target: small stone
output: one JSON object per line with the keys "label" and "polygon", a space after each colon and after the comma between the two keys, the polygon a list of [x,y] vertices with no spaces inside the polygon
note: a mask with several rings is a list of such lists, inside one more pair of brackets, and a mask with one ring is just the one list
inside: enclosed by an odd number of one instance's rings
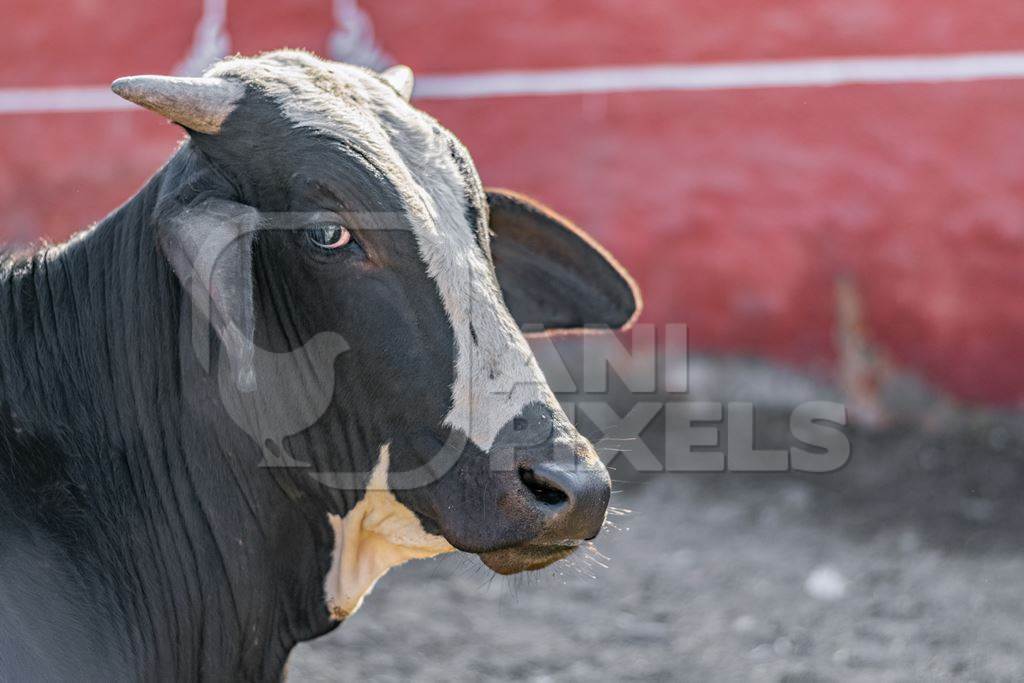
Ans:
{"label": "small stone", "polygon": [[837,569],[829,565],[821,565],[812,570],[804,582],[805,591],[813,598],[824,601],[835,601],[844,597],[847,590],[847,580]]}

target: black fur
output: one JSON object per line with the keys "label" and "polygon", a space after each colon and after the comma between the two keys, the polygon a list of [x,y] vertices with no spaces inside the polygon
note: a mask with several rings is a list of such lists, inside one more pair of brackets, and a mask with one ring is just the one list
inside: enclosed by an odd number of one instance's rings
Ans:
{"label": "black fur", "polygon": [[[214,343],[213,367],[207,373],[189,346],[192,305],[156,243],[169,213],[211,196],[247,203],[268,215],[322,206],[336,196],[361,199],[379,209],[396,209],[384,184],[368,186],[373,170],[359,171],[343,146],[324,147],[281,127],[279,163],[265,165],[273,177],[254,177],[248,160],[230,153],[237,140],[256,136],[251,118],[228,123],[219,138],[195,135],[135,197],[95,227],[65,245],[4,259],[0,275],[0,534],[0,625],[7,636],[0,641],[0,679],[108,680],[187,678],[275,679],[294,644],[332,629],[322,590],[333,541],[326,513],[343,515],[360,499],[361,491],[320,486],[302,469],[260,469],[261,447],[225,414],[216,380],[222,356]],[[328,411],[317,423],[285,442],[290,452],[319,472],[370,472],[382,444],[396,431],[439,427],[450,401],[454,347],[450,327],[408,231],[361,231],[352,226],[365,248],[325,259],[309,248],[302,230],[268,230],[252,244],[258,347],[279,353],[296,350],[320,331],[342,333],[354,348],[336,359],[334,396]],[[274,177],[292,178],[321,164],[321,181],[274,185]],[[258,98],[246,112],[261,111]]]}
{"label": "black fur", "polygon": [[[455,339],[435,283],[426,273],[393,172],[328,126],[304,126],[281,113],[301,86],[322,92],[325,122],[349,115],[365,121],[361,93],[332,79],[326,67],[305,54],[274,53],[250,62],[246,95],[215,136],[190,131],[190,138],[140,192],[99,224],[63,245],[0,259],[0,680],[278,680],[292,646],[333,629],[322,591],[334,540],[327,518],[351,511],[384,443],[392,443],[391,475],[423,466],[451,434],[442,424],[452,404]],[[539,505],[516,471],[491,472],[487,455],[471,444],[454,450],[450,468],[427,486],[395,492],[432,533],[444,530],[454,547],[478,553],[499,572],[535,568],[564,555],[572,518]],[[187,271],[205,231],[226,215],[210,203],[257,213],[259,229],[240,238],[242,272],[212,281],[205,292],[216,305],[206,314]],[[289,401],[274,401],[277,386],[257,371],[255,393],[235,394],[230,317],[240,311],[256,322],[249,333],[265,364],[289,380]],[[332,254],[309,245],[303,216],[335,215],[356,237],[351,247]],[[483,193],[461,146],[450,146],[465,182],[466,218],[488,253]],[[635,303],[598,253],[569,260],[615,282],[596,289],[619,318]],[[280,438],[272,444],[231,411],[232,396],[253,411],[261,426],[294,424],[295,403],[320,406],[312,424],[269,432]],[[533,406],[539,420],[582,453],[576,430]],[[312,348],[324,332],[342,335],[349,348],[335,358]],[[590,521],[603,519],[604,469],[592,477]],[[553,446],[533,442],[526,467],[543,469]],[[579,277],[568,276],[575,316],[588,292]],[[543,250],[548,222],[531,221],[531,244]],[[542,312],[563,323],[557,293],[548,292]],[[335,472],[357,473],[354,487],[324,486]],[[267,467],[268,453],[286,452],[293,467]],[[562,250],[592,247],[576,238],[551,242]],[[510,249],[504,263],[514,275],[520,253]],[[502,435],[503,449],[515,450],[515,434]],[[502,281],[507,297],[527,287]],[[555,551],[528,545],[556,543]]]}

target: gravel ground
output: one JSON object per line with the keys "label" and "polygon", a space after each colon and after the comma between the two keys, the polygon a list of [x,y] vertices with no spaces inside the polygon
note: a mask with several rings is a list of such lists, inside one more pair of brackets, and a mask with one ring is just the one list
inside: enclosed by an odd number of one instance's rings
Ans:
{"label": "gravel ground", "polygon": [[[453,556],[412,563],[385,576],[358,613],[335,633],[299,648],[291,662],[290,681],[376,680],[380,681],[512,679],[521,680],[825,681],[1024,680],[1024,552],[1020,544],[1024,523],[1024,429],[1014,418],[983,417],[931,435],[902,427],[874,433],[854,432],[851,462],[841,471],[825,475],[775,474],[694,474],[626,475],[612,503],[633,512],[617,517],[595,545],[602,555],[582,556],[535,574],[507,579],[492,576],[475,558]],[[784,414],[759,417],[758,446],[770,447],[786,436]]]}

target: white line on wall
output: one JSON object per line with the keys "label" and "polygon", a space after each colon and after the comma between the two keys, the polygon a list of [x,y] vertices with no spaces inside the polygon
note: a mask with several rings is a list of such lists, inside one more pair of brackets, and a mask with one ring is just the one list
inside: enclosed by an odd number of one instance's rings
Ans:
{"label": "white line on wall", "polygon": [[747,89],[789,87],[821,87],[858,84],[927,83],[1024,77],[1024,52],[1008,53],[982,53],[939,56],[875,57],[696,64],[673,64],[608,67],[591,67],[538,71],[500,71],[444,75],[425,75],[417,79],[416,96],[436,98],[467,98],[499,96],[641,91]]}
{"label": "white line on wall", "polygon": [[[595,67],[525,71],[490,71],[448,74],[422,74],[417,77],[415,95],[420,98],[443,99],[463,99],[508,96],[547,96],[580,93],[781,88],[790,87],[823,87],[858,84],[944,83],[949,82],[1024,78],[1024,52],[1006,52],[924,56],[873,57],[695,64],[671,64]],[[55,112],[78,112],[126,109],[135,106],[114,96],[106,86],[0,88],[0,114]]]}
{"label": "white line on wall", "polygon": [[50,113],[55,112],[82,112],[105,111],[137,108],[137,106],[114,95],[107,86],[83,86],[74,87],[0,88],[0,114]]}

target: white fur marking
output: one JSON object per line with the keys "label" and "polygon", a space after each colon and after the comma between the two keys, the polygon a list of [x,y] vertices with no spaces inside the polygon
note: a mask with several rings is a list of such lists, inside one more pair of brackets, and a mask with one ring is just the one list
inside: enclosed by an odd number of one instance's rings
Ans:
{"label": "white fur marking", "polygon": [[[412,223],[420,253],[431,278],[435,281],[453,329],[456,348],[452,406],[444,424],[463,432],[480,448],[489,451],[499,431],[531,402],[542,402],[558,413],[560,409],[521,331],[505,305],[494,271],[476,241],[475,228],[467,223],[464,180],[452,158],[447,137],[436,134],[427,117],[414,117],[404,112],[380,112],[393,146],[403,160],[402,170],[409,174],[401,186],[415,188],[415,196],[408,199],[412,209]],[[483,194],[480,185],[469,190]]]}
{"label": "white fur marking", "polygon": [[429,558],[455,549],[442,537],[425,532],[415,514],[397,500],[387,487],[387,475],[390,458],[388,445],[381,448],[379,460],[374,469],[363,498],[343,518],[329,513],[328,518],[334,532],[335,539],[331,567],[325,579],[324,589],[327,607],[334,619],[341,620],[354,613],[379,579],[390,569],[412,559]]}

